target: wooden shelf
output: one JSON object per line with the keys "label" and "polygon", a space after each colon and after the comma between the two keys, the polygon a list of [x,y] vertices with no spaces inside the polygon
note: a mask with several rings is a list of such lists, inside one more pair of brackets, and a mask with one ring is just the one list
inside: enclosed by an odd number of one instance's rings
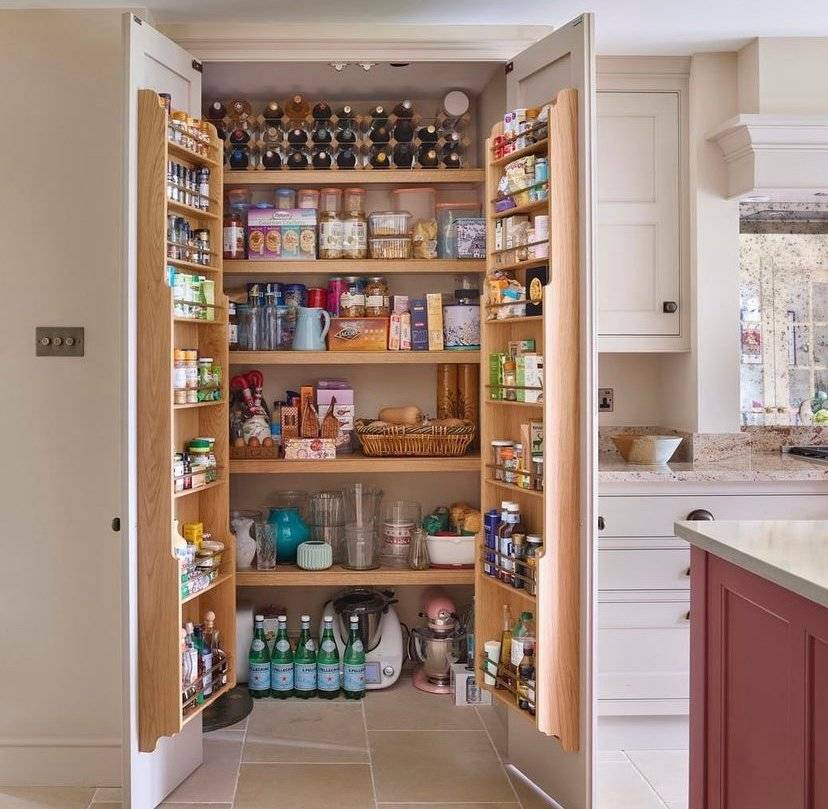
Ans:
{"label": "wooden shelf", "polygon": [[213,266],[200,264],[184,260],[170,258],[168,257],[165,259],[167,264],[200,273],[220,273],[221,269]]}
{"label": "wooden shelf", "polygon": [[227,328],[227,323],[223,320],[208,320],[196,318],[178,317],[173,317],[172,320],[177,323],[187,323],[199,325],[220,326]]}
{"label": "wooden shelf", "polygon": [[543,153],[548,151],[549,147],[548,139],[544,138],[535,143],[521,149],[513,151],[502,157],[491,161],[490,165],[494,167],[499,167],[507,164],[526,155]]}
{"label": "wooden shelf", "polygon": [[210,592],[228,581],[233,581],[235,577],[233,573],[223,573],[218,576],[208,587],[191,594],[186,597],[181,599],[181,603],[185,604],[198,598],[203,595]]}
{"label": "wooden shelf", "polygon": [[544,495],[544,491],[519,487],[517,485],[494,479],[495,478],[485,478],[484,483],[501,489],[525,494],[543,499]]}
{"label": "wooden shelf", "polygon": [[484,399],[484,402],[491,405],[495,405],[517,407],[521,407],[538,409],[543,408],[544,404],[543,402],[531,403],[533,402],[524,402],[499,399]]}
{"label": "wooden shelf", "polygon": [[175,404],[174,406],[174,410],[183,410],[207,407],[219,406],[225,403],[223,400],[216,400],[214,401],[208,401],[195,403]]}
{"label": "wooden shelf", "polygon": [[205,211],[183,203],[168,199],[167,202],[167,207],[169,211],[185,216],[196,219],[209,220],[220,220],[219,215],[210,211]]}
{"label": "wooden shelf", "polygon": [[[548,208],[549,204],[549,199],[544,199],[522,205],[503,211],[491,214],[491,219],[496,220],[515,215],[526,214],[540,211]],[[522,246],[518,246],[519,247],[510,249],[518,249]]]}
{"label": "wooden shelf", "polygon": [[220,163],[208,157],[200,155],[172,141],[168,141],[167,144],[168,155],[185,160],[197,166],[203,166],[218,169],[222,167]]}
{"label": "wooden shelf", "polygon": [[224,262],[224,276],[329,274],[342,275],[383,273],[387,275],[394,274],[441,274],[484,273],[486,269],[486,260],[422,259],[391,260],[387,259],[336,259],[321,260],[273,261],[229,260]]}
{"label": "wooden shelf", "polygon": [[480,351],[360,351],[350,352],[328,351],[257,351],[253,352],[233,351],[230,355],[230,365],[319,365],[422,364],[476,364],[480,362]]}
{"label": "wooden shelf", "polygon": [[261,571],[255,570],[237,571],[235,579],[237,586],[283,586],[287,587],[308,586],[354,586],[453,585],[474,583],[474,569],[435,569],[419,570],[380,568],[373,570],[354,571],[337,565],[325,570],[317,571],[308,571],[292,566],[277,567],[273,570]]}
{"label": "wooden shelf", "polygon": [[[548,264],[549,260],[548,256],[527,259],[507,264],[498,264],[490,268],[494,271],[517,271],[540,265]],[[509,248],[511,250],[519,250],[524,248],[521,246]]]}
{"label": "wooden shelf", "polygon": [[176,499],[196,494],[224,485],[226,481],[226,478],[221,478],[217,480],[196,488],[186,489],[182,491],[173,493],[173,498]]}
{"label": "wooden shelf", "polygon": [[492,576],[484,575],[478,580],[486,582],[511,594],[514,594],[522,598],[528,602],[535,603],[536,601],[536,597],[530,594],[524,589],[518,589],[507,584]]}
{"label": "wooden shelf", "polygon": [[539,322],[543,321],[543,315],[537,315],[535,316],[522,316],[494,319],[487,319],[483,321],[486,325],[498,325],[514,323],[535,322]]}
{"label": "wooden shelf", "polygon": [[342,456],[330,461],[293,461],[281,459],[243,460],[230,460],[230,474],[266,474],[333,473],[392,473],[481,472],[481,457],[478,453],[457,457],[367,457],[357,453],[350,456]]}
{"label": "wooden shelf", "polygon": [[235,686],[235,681],[230,677],[230,673],[228,670],[228,680],[227,684],[214,689],[213,693],[201,704],[197,706],[186,714],[182,721],[182,727],[189,723],[193,719],[201,713],[214,702]]}
{"label": "wooden shelf", "polygon": [[367,170],[316,169],[261,171],[224,171],[224,187],[239,187],[259,185],[281,185],[285,186],[308,185],[342,185],[355,186],[383,184],[384,185],[464,183],[482,183],[485,179],[485,170],[476,168],[458,169],[391,169]]}

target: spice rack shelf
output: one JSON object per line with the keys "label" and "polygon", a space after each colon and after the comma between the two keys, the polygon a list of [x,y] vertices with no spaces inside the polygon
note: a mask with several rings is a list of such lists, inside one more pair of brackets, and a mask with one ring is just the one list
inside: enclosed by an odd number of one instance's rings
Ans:
{"label": "spice rack shelf", "polygon": [[360,273],[372,274],[376,273],[391,274],[452,274],[483,273],[486,269],[486,260],[422,259],[334,259],[326,260],[314,260],[278,261],[224,260],[224,277],[264,275],[296,275],[319,274],[348,275]]}
{"label": "spice rack shelf", "polygon": [[361,351],[351,352],[329,351],[255,351],[249,352],[235,351],[230,354],[230,366],[249,365],[324,365],[419,364],[463,364],[480,362],[480,351]]}
{"label": "spice rack shelf", "polygon": [[261,586],[284,586],[289,587],[312,586],[391,586],[414,585],[469,585],[474,583],[474,570],[461,568],[453,569],[435,569],[419,570],[380,568],[373,570],[351,570],[337,565],[324,570],[308,571],[292,566],[278,567],[273,570],[262,571],[256,570],[236,571],[236,585],[250,587]]}
{"label": "spice rack shelf", "polygon": [[[502,123],[494,126],[487,144],[486,200],[495,200],[505,165],[529,154],[547,157],[549,169],[548,198],[499,212],[487,203],[487,275],[502,270],[513,271],[520,280],[525,269],[546,264],[548,279],[542,294],[543,314],[481,321],[481,354],[487,361],[491,354],[505,351],[509,341],[533,337],[544,356],[544,389],[554,391],[555,406],[489,398],[490,385],[483,385],[485,406],[481,406],[481,445],[487,453],[494,439],[520,440],[520,425],[542,417],[545,441],[543,491],[525,488],[496,479],[488,458],[483,463],[480,504],[483,512],[499,508],[502,500],[516,500],[528,531],[544,535],[544,553],[537,559],[535,597],[485,573],[485,537],[479,537],[476,559],[475,635],[478,645],[501,636],[503,607],[508,604],[514,616],[531,605],[536,620],[537,638],[535,662],[537,711],[534,717],[518,707],[512,694],[478,681],[509,709],[518,713],[541,732],[558,738],[565,752],[579,749],[580,715],[579,686],[580,568],[580,385],[580,283],[578,169],[578,106],[576,90],[564,89],[549,105],[548,138],[495,159],[494,143],[504,135]],[[544,246],[547,256],[518,261],[515,247],[495,249],[496,222],[520,214],[548,214],[549,239],[531,244]],[[489,311],[497,310],[497,304],[488,304]]]}
{"label": "spice rack shelf", "polygon": [[[143,752],[152,752],[162,737],[174,735],[235,684],[235,549],[229,528],[228,465],[228,317],[221,273],[221,257],[214,253],[211,267],[167,258],[167,216],[173,212],[202,223],[213,246],[222,244],[222,165],[167,140],[168,115],[156,92],[141,89],[138,95],[137,364],[137,537],[138,571],[138,747]],[[181,626],[188,621],[200,622],[208,610],[214,612],[227,660],[227,682],[201,704],[182,706]],[[182,599],[180,563],[173,553],[174,522],[199,522],[225,544],[220,573],[208,587]],[[174,405],[172,383],[174,348],[195,348],[202,356],[210,356],[223,369],[221,401]],[[169,265],[188,273],[210,273],[216,284],[216,305],[209,307],[213,320],[174,316],[172,296],[166,273]],[[197,488],[174,492],[173,454],[196,436],[214,436],[219,479]],[[170,158],[210,169],[209,186],[210,209],[204,211],[167,199],[167,168]],[[209,154],[221,155],[221,146],[214,129],[210,128]]]}
{"label": "spice rack shelf", "polygon": [[335,459],[324,461],[314,460],[310,461],[275,459],[247,459],[230,461],[230,474],[267,474],[332,473],[411,473],[474,472],[479,474],[481,469],[481,459],[479,454],[475,453],[459,457],[369,457],[356,453],[350,456],[340,456]]}
{"label": "spice rack shelf", "polygon": [[449,183],[454,184],[482,183],[485,178],[485,170],[476,168],[460,169],[390,169],[368,170],[317,169],[262,171],[225,171],[224,176],[225,187],[241,187],[261,185],[366,185],[443,184]]}

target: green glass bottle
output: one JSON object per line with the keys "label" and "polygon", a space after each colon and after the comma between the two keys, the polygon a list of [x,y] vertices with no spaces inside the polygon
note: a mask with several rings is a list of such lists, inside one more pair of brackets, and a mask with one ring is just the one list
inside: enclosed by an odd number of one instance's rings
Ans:
{"label": "green glass bottle", "polygon": [[294,655],[294,696],[301,698],[308,698],[316,696],[317,692],[316,653],[315,643],[310,635],[310,615],[301,615],[301,632]]}
{"label": "green glass bottle", "polygon": [[286,699],[294,694],[294,656],[287,633],[287,615],[279,615],[277,632],[271,656],[271,692],[273,697],[280,699]]}
{"label": "green glass bottle", "polygon": [[248,685],[251,698],[265,698],[270,696],[270,657],[264,631],[264,617],[260,615],[255,615],[254,634],[249,653],[249,668]]}
{"label": "green glass bottle", "polygon": [[320,648],[317,654],[317,688],[319,697],[325,699],[334,699],[339,696],[340,688],[340,659],[333,632],[333,617],[327,614],[323,619],[323,631],[320,643]]}
{"label": "green glass bottle", "polygon": [[360,635],[357,616],[353,615],[350,618],[350,630],[348,642],[344,653],[343,662],[344,666],[343,675],[343,694],[348,699],[363,699],[365,692],[365,655],[363,642]]}

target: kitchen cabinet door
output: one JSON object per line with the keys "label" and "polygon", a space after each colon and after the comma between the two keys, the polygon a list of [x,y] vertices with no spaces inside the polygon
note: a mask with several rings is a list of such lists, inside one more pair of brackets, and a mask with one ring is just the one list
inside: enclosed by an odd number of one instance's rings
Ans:
{"label": "kitchen cabinet door", "polygon": [[601,338],[645,336],[652,337],[678,337],[681,331],[682,309],[689,302],[681,300],[681,269],[679,95],[675,92],[626,92],[604,91],[597,94],[597,148],[596,259],[598,314],[598,331]]}

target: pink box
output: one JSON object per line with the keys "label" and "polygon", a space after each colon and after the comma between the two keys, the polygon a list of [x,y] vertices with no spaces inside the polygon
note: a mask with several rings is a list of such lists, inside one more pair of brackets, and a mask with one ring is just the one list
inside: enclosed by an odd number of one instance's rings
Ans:
{"label": "pink box", "polygon": [[317,388],[316,399],[317,406],[329,405],[332,399],[336,399],[337,405],[354,405],[353,389],[325,389]]}
{"label": "pink box", "polygon": [[334,440],[321,438],[305,439],[288,439],[284,442],[285,460],[332,460],[336,458],[336,452]]}

